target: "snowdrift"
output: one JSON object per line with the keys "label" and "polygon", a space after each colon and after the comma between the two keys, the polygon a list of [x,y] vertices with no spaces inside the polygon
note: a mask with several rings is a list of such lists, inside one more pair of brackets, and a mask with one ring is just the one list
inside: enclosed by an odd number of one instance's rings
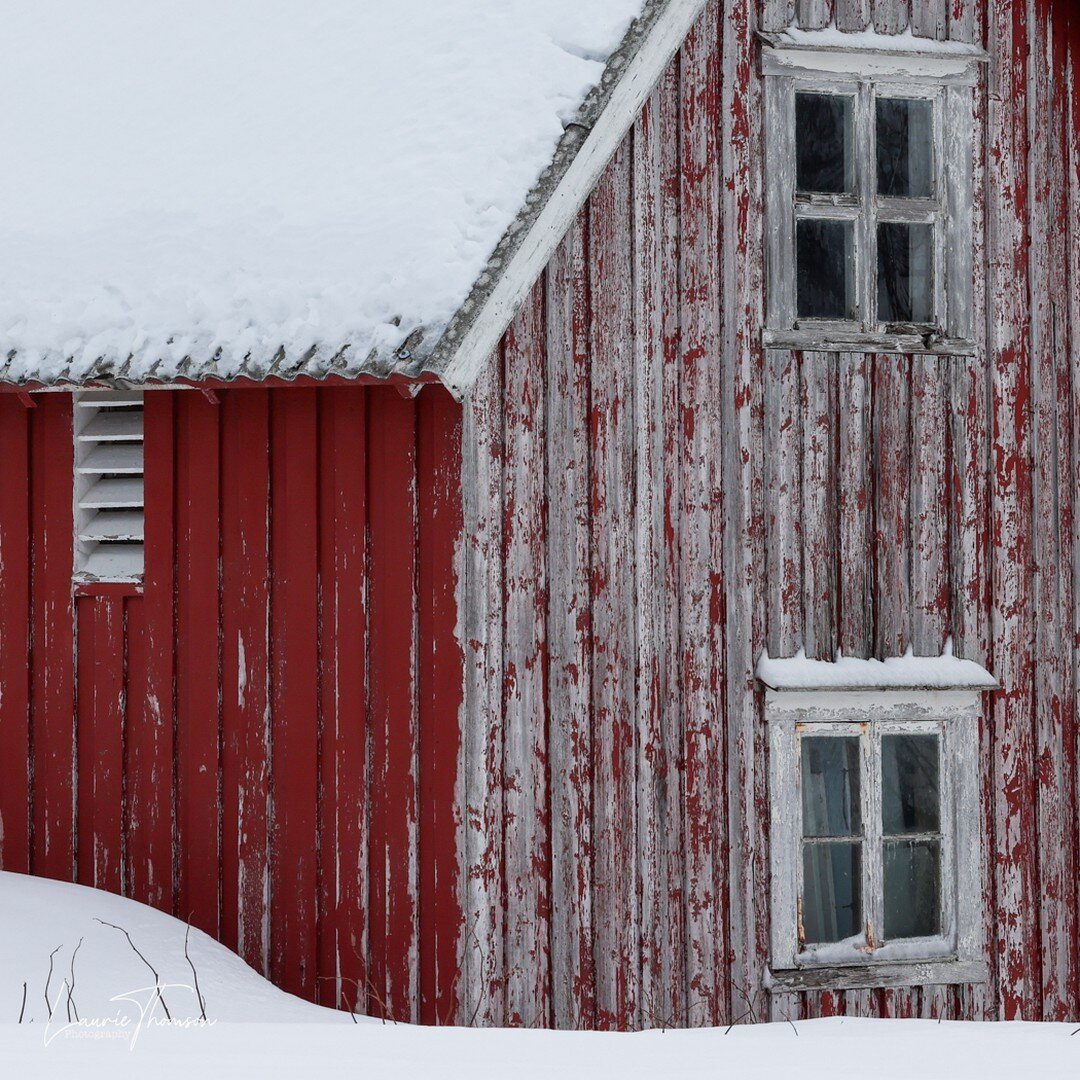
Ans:
{"label": "snowdrift", "polygon": [[[798,1077],[802,1080],[835,1080],[839,1076],[951,1078],[1076,1077],[1080,1072],[1080,1037],[1071,1038],[1076,1024],[1003,1024],[842,1018],[683,1031],[651,1031],[636,1034],[431,1028],[384,1024],[315,1006],[277,990],[216,941],[153,909],[93,889],[0,872],[0,1062],[3,1077],[152,1077],[156,1080],[256,1077],[260,1080],[341,1074],[364,1077],[451,1077],[463,1080],[510,1075],[516,1080],[615,1076],[628,1080],[662,1077]],[[132,991],[141,990],[144,1003],[156,985],[147,963],[154,967],[175,1026],[142,1020]],[[184,947],[185,935],[208,1018],[205,1023]],[[124,1029],[99,1023],[120,1010],[132,1020]],[[50,1022],[45,1001],[46,981],[54,1011]]]}
{"label": "snowdrift", "polygon": [[277,989],[229,950],[200,931],[148,906],[91,888],[0,871],[0,1022],[46,1023],[52,1010],[54,1025],[77,1018],[111,1018],[119,1014],[136,1015],[157,982],[161,984],[161,997],[172,1018],[208,1020],[352,1024],[348,1014],[314,1005]]}

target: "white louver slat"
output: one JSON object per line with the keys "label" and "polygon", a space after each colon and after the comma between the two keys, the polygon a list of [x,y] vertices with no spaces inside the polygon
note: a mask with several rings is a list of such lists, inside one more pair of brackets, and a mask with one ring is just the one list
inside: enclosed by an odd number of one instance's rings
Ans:
{"label": "white louver slat", "polygon": [[143,400],[141,393],[125,391],[89,391],[75,395],[75,447],[74,505],[75,517],[75,572],[78,579],[102,581],[131,581],[141,579],[144,568]]}

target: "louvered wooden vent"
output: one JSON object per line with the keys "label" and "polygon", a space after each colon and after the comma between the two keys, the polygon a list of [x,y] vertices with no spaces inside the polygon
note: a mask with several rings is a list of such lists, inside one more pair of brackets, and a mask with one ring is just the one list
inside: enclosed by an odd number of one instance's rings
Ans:
{"label": "louvered wooden vent", "polygon": [[144,568],[143,396],[141,392],[113,391],[88,391],[75,395],[74,425],[75,435],[75,573],[78,578],[102,581],[129,581],[141,579]]}

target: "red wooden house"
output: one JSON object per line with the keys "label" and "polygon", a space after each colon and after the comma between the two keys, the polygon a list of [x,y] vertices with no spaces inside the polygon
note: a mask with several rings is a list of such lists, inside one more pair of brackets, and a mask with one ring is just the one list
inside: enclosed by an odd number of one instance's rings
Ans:
{"label": "red wooden house", "polygon": [[1080,772],[1080,84],[1069,0],[646,0],[561,135],[546,167],[453,316],[423,326],[406,311],[388,346],[257,350],[223,337],[166,343],[169,356],[93,347],[102,309],[87,304],[59,355],[12,307],[14,269],[0,270],[0,461],[0,866],[116,890],[191,920],[292,992],[409,1021],[609,1028],[841,1014],[1080,1019]]}

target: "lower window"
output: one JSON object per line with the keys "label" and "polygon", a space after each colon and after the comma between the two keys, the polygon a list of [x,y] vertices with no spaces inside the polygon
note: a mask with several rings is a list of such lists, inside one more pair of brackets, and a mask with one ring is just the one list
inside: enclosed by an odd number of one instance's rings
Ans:
{"label": "lower window", "polygon": [[847,693],[773,692],[766,699],[771,741],[773,971],[777,973],[817,972],[807,984],[820,985],[831,970],[838,985],[973,981],[980,977],[981,874],[977,742],[979,695],[966,692]]}

